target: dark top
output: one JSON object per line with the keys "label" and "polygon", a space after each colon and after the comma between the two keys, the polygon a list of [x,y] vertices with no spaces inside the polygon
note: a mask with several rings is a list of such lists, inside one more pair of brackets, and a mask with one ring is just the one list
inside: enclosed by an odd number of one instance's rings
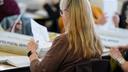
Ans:
{"label": "dark top", "polygon": [[[58,18],[60,17],[60,8],[59,8],[59,3],[56,4],[51,6],[52,5],[46,4],[43,6],[44,8],[47,11],[49,17],[48,17],[48,19],[45,19],[49,21],[50,20],[52,22],[52,25],[50,27],[48,27],[48,31],[56,32],[59,33],[60,32],[58,27]],[[54,9],[52,7],[54,7]],[[54,10],[55,9],[55,10]]]}
{"label": "dark top", "polygon": [[122,28],[126,28],[128,24],[126,22],[126,17],[121,15],[120,14],[120,18],[119,27]]}
{"label": "dark top", "polygon": [[4,4],[2,5],[0,5],[0,22],[4,17],[8,16],[20,14],[20,10],[15,0],[3,0],[4,2]]}
{"label": "dark top", "polygon": [[43,60],[40,62],[40,61],[36,59],[31,62],[30,66],[31,72],[75,72],[71,70],[73,70],[73,67],[72,66],[82,60],[83,60],[82,56],[74,54],[73,51],[74,50],[68,50],[69,43],[68,42],[67,36],[63,34],[64,35],[62,35],[58,37],[57,37],[53,43],[52,47],[51,48],[47,53]]}

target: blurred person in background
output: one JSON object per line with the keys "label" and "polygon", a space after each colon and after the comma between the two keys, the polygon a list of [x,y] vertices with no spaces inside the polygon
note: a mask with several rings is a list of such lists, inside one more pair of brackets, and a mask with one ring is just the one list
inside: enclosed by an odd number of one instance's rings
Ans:
{"label": "blurred person in background", "polygon": [[119,22],[119,26],[120,28],[124,28],[128,29],[128,1],[124,1],[121,11],[121,14],[119,15],[120,21]]}
{"label": "blurred person in background", "polygon": [[6,16],[19,15],[20,14],[20,10],[15,0],[0,0],[0,21],[4,19],[2,18],[8,17]]}
{"label": "blurred person in background", "polygon": [[[31,21],[30,21],[30,18],[27,17],[23,15],[18,22],[16,22],[19,15],[12,15],[12,16],[5,17],[0,23],[1,26],[5,31],[9,31],[9,32],[15,32],[15,33],[24,34],[24,35],[30,35],[30,36],[33,36],[33,34],[32,34],[32,29],[31,29]],[[15,23],[17,24],[15,25]],[[13,29],[13,27],[15,28]],[[15,26],[15,27],[14,26]]]}
{"label": "blurred person in background", "polygon": [[58,25],[58,19],[60,16],[60,11],[59,4],[59,0],[47,0],[47,1],[43,6],[43,7],[46,11],[48,14],[48,19],[46,19],[52,22],[52,23],[50,27],[48,27],[49,32],[50,31],[57,32],[57,33],[61,31],[59,30]]}
{"label": "blurred person in background", "polygon": [[128,1],[124,1],[124,2],[121,9],[121,13],[119,14],[117,13],[113,18],[114,22],[116,26],[117,27],[121,28],[128,29]]}
{"label": "blurred person in background", "polygon": [[[0,25],[3,29],[4,30],[9,31],[10,32],[16,21],[20,14],[20,9],[16,1],[14,0],[0,0]],[[30,18],[23,16],[22,16],[18,22],[17,22],[13,32],[23,34],[32,36],[31,26],[30,22]]]}

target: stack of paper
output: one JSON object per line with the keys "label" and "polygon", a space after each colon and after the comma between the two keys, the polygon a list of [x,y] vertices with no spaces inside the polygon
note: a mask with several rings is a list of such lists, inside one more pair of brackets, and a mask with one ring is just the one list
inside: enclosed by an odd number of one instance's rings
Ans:
{"label": "stack of paper", "polygon": [[102,42],[104,46],[109,47],[116,47],[114,46],[118,47],[116,46],[128,45],[128,30],[124,29],[117,28],[111,29],[102,29],[102,25],[101,27],[96,27],[95,25],[95,30],[97,34],[97,36],[98,34],[101,39],[101,43]]}
{"label": "stack of paper", "polygon": [[30,62],[28,57],[26,56],[1,56],[0,59],[0,63],[5,64],[9,64],[16,67],[25,67],[30,66]]}
{"label": "stack of paper", "polygon": [[27,50],[27,44],[28,42],[32,37],[24,35],[14,33],[6,32],[0,32],[1,36],[0,34],[0,51],[8,52],[21,55],[26,55],[28,51]]}

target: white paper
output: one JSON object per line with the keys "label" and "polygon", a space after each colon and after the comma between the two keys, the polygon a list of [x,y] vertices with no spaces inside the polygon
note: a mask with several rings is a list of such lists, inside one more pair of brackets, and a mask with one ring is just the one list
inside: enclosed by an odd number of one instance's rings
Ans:
{"label": "white paper", "polygon": [[128,39],[123,38],[125,39],[113,37],[105,36],[100,36],[102,42],[104,46],[108,47],[112,47],[123,46],[128,45]]}
{"label": "white paper", "polygon": [[118,1],[116,0],[103,0],[103,10],[107,17],[107,22],[104,26],[106,27],[104,28],[110,28],[108,29],[112,28],[115,28],[112,18],[115,14],[117,12],[118,6]]}
{"label": "white paper", "polygon": [[[110,30],[104,29],[101,27],[103,26],[99,27],[101,26],[96,27],[95,25],[95,31],[97,34],[97,36],[98,34],[100,38],[102,43],[103,43],[104,46],[109,47],[116,47],[114,46],[118,47],[116,46],[128,45],[128,30],[124,29],[117,28],[113,29],[108,29]],[[125,34],[125,35],[124,36],[124,34]]]}
{"label": "white paper", "polygon": [[8,63],[17,67],[21,67],[30,66],[30,62],[28,57],[26,56],[10,56],[12,57],[8,57],[7,61]]}
{"label": "white paper", "polygon": [[28,57],[26,56],[1,56],[0,59],[0,63],[4,63],[2,64],[7,63],[16,67],[23,67],[30,66],[30,62]]}
{"label": "white paper", "polygon": [[0,24],[0,31],[4,31],[4,30],[1,26]]}
{"label": "white paper", "polygon": [[32,18],[31,20],[31,25],[32,29],[33,37],[36,41],[39,41],[38,46],[39,49],[36,51],[38,51],[42,48],[46,48],[50,47],[49,44],[49,40],[50,42],[49,38],[49,34],[46,27],[43,26],[38,24],[39,23],[36,23]]}

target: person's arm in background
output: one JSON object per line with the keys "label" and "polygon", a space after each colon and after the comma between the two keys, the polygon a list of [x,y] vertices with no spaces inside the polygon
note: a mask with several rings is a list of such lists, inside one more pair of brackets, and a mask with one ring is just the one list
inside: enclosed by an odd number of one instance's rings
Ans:
{"label": "person's arm in background", "polygon": [[116,28],[117,27],[118,28],[119,27],[120,19],[119,15],[120,14],[116,13],[115,14],[113,17],[113,22]]}
{"label": "person's arm in background", "polygon": [[[120,51],[119,50],[120,46],[119,48],[117,47],[113,48],[111,48],[110,52],[110,56],[115,60],[119,62],[121,64],[121,68],[125,71],[123,72],[128,72],[128,61],[125,60],[122,55]],[[121,48],[127,48],[128,50],[128,46],[121,46]]]}

